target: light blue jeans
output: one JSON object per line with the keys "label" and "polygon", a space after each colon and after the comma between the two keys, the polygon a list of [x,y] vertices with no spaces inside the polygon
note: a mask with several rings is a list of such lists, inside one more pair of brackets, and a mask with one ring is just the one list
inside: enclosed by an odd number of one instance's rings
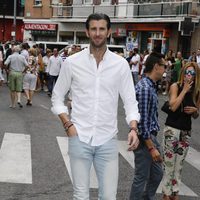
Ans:
{"label": "light blue jeans", "polygon": [[99,190],[98,199],[101,200],[116,200],[117,189],[118,179],[118,154],[117,139],[113,138],[104,144],[99,146],[92,146],[79,140],[78,135],[73,137],[69,137],[69,146],[68,153],[69,153],[71,169],[73,182],[73,200],[89,200],[90,173],[90,170],[93,163],[97,176],[99,186]]}

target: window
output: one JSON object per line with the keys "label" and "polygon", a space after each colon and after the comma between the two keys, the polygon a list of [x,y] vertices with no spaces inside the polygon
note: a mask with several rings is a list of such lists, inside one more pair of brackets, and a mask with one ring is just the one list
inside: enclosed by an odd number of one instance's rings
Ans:
{"label": "window", "polygon": [[94,2],[91,0],[84,0],[84,4],[92,4]]}
{"label": "window", "polygon": [[42,0],[35,0],[34,4],[35,3],[34,5],[42,5]]}
{"label": "window", "polygon": [[111,3],[110,0],[102,0],[102,3],[105,4],[110,4]]}
{"label": "window", "polygon": [[52,0],[52,4],[58,4],[59,2],[59,0]]}

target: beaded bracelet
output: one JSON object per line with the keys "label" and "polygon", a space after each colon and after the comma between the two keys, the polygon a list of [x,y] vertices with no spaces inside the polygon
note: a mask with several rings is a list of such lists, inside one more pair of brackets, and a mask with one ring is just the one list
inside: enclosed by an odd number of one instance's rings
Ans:
{"label": "beaded bracelet", "polygon": [[67,121],[63,123],[64,128],[65,126],[69,126],[72,122],[71,121]]}
{"label": "beaded bracelet", "polygon": [[72,122],[70,125],[66,126],[64,126],[65,131],[68,132],[69,128],[74,125],[73,124]]}
{"label": "beaded bracelet", "polygon": [[151,153],[154,149],[155,151],[155,147],[152,147],[147,150]]}

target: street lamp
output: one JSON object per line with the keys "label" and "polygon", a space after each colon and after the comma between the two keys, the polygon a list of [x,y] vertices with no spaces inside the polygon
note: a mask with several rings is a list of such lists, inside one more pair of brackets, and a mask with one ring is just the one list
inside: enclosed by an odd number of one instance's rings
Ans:
{"label": "street lamp", "polygon": [[3,19],[2,24],[2,40],[4,43],[5,39],[5,16],[6,12],[5,14],[6,8],[6,4],[5,0],[3,0],[3,14],[2,12],[3,16],[3,17],[2,21]]}
{"label": "street lamp", "polygon": [[17,4],[17,0],[14,0],[14,15],[13,26],[13,30],[11,34],[13,38],[14,41],[16,41],[16,14]]}

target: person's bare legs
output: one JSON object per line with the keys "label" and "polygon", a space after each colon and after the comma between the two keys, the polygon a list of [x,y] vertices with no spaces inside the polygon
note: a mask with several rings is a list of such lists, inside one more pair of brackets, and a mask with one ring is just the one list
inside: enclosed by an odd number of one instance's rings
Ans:
{"label": "person's bare legs", "polygon": [[30,91],[26,89],[24,91],[28,102],[29,99],[30,100],[29,92]]}
{"label": "person's bare legs", "polygon": [[21,103],[21,92],[16,92],[17,98],[17,103],[21,109],[23,106]]}
{"label": "person's bare legs", "polygon": [[32,104],[32,100],[34,92],[35,91],[31,90],[29,91],[29,95],[30,99],[29,97],[30,101],[31,106]]}
{"label": "person's bare legs", "polygon": [[16,92],[14,91],[10,91],[11,101],[11,105],[10,106],[11,108],[15,108],[16,100]]}

